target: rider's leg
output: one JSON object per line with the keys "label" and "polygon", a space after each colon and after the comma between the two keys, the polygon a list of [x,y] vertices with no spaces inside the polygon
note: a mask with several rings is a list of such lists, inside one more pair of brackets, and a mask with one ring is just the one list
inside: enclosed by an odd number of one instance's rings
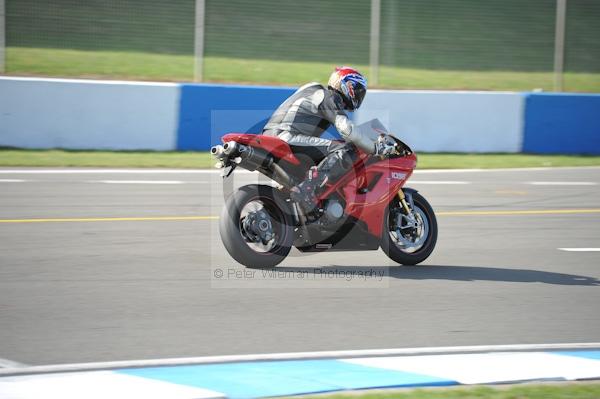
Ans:
{"label": "rider's leg", "polygon": [[302,147],[299,152],[298,149],[292,146],[298,158],[304,158],[302,160],[305,165],[312,165],[309,169],[304,180],[291,189],[290,195],[293,200],[299,204],[305,212],[311,212],[317,203],[315,192],[319,185],[323,184],[322,177],[326,176],[320,174],[316,165],[320,165],[329,155],[329,146],[307,147]]}
{"label": "rider's leg", "polygon": [[318,164],[317,169],[319,174],[324,176],[327,180],[326,182],[333,183],[343,176],[352,166],[357,158],[357,154],[354,146],[345,142],[333,142],[329,147],[329,154]]}
{"label": "rider's leg", "polygon": [[335,182],[347,172],[352,166],[356,158],[356,151],[352,145],[345,143],[333,142],[328,149],[328,154],[317,166],[310,169],[307,177],[303,182],[291,189],[291,197],[301,205],[306,212],[312,211],[317,205],[317,196],[326,184]]}

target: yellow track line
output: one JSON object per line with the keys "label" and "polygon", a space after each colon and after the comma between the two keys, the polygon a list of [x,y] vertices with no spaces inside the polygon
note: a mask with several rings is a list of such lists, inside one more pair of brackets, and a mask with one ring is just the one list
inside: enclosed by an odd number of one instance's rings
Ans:
{"label": "yellow track line", "polygon": [[[156,216],[154,217],[110,217],[76,218],[42,218],[20,219],[0,219],[0,223],[41,223],[64,222],[100,222],[123,221],[183,221],[206,220],[218,220],[219,216]],[[600,213],[600,209],[556,209],[554,210],[513,210],[479,211],[448,211],[436,212],[436,216],[494,216],[527,215],[549,215],[572,214],[591,214]]]}

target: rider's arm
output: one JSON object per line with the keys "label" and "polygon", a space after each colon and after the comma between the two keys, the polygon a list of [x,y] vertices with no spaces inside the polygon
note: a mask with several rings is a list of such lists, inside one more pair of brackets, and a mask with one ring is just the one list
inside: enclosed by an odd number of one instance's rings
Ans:
{"label": "rider's arm", "polygon": [[325,96],[324,100],[321,103],[319,108],[325,119],[334,125],[337,130],[346,141],[351,142],[365,152],[373,155],[376,152],[374,143],[372,139],[361,133],[354,123],[349,119],[345,112],[341,109],[340,105],[335,103],[333,96]]}

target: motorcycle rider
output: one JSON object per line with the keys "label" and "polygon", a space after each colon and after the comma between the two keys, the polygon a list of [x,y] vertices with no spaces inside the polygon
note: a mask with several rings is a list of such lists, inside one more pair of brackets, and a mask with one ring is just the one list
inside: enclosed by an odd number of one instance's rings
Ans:
{"label": "motorcycle rider", "polygon": [[[333,182],[342,176],[352,167],[357,155],[355,146],[370,154],[378,154],[378,149],[373,140],[360,132],[344,111],[355,111],[361,106],[367,90],[367,80],[360,72],[350,67],[337,67],[329,79],[327,87],[315,82],[302,86],[279,106],[263,129],[263,135],[276,136],[289,144],[294,153],[306,155],[319,165],[310,169],[306,179],[291,189],[291,198],[300,204],[304,211],[311,212],[317,204],[316,195],[328,181]],[[319,137],[333,124],[345,142],[334,141]]]}

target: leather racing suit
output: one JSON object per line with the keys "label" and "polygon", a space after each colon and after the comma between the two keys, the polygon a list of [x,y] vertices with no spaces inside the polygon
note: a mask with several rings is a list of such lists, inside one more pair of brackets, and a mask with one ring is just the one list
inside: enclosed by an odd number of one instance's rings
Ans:
{"label": "leather racing suit", "polygon": [[[307,180],[314,180],[312,175],[297,187],[304,193],[314,198],[314,192],[328,181],[333,182],[341,177],[352,167],[357,155],[355,150],[354,145],[369,153],[373,153],[375,149],[372,140],[361,135],[344,111],[346,107],[341,94],[318,83],[310,83],[301,87],[283,103],[279,107],[273,114],[263,129],[263,135],[276,136],[286,142],[296,154],[303,154],[317,164],[316,171],[318,176],[312,184],[307,184]],[[319,137],[333,124],[346,142],[334,141]]]}

